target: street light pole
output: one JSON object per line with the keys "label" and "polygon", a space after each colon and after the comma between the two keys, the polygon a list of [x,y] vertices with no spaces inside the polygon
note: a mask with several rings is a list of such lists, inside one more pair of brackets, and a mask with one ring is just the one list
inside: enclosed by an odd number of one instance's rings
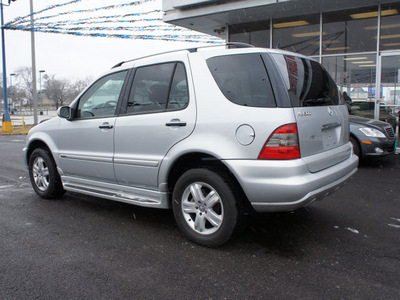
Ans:
{"label": "street light pole", "polygon": [[12,77],[16,75],[17,74],[11,73],[10,76],[10,83],[11,95],[10,104],[11,110],[11,114],[14,114],[14,107],[13,92],[12,81]]}
{"label": "street light pole", "polygon": [[36,71],[36,65],[35,48],[34,27],[33,3],[33,0],[30,0],[30,8],[31,36],[31,46],[32,66],[32,97],[34,112],[34,125],[38,124],[37,103],[37,92]]}
{"label": "street light pole", "polygon": [[40,84],[40,115],[43,115],[42,103],[43,99],[42,92],[42,81],[41,74],[45,72],[45,70],[39,70],[39,74],[40,80],[39,78]]}
{"label": "street light pole", "polygon": [[0,6],[1,14],[1,23],[2,45],[2,53],[3,75],[3,86],[4,106],[4,110],[2,124],[2,129],[6,132],[11,132],[12,130],[11,119],[8,110],[8,106],[7,99],[8,95],[7,90],[6,61],[5,56],[5,46],[4,27],[3,6],[4,6],[3,1],[4,0],[1,0]]}

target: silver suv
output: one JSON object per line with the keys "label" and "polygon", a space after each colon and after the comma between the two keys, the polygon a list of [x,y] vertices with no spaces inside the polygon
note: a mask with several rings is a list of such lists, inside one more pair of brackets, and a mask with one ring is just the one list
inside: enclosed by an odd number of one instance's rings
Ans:
{"label": "silver suv", "polygon": [[67,190],[147,207],[172,208],[178,225],[186,237],[198,244],[213,247],[221,245],[228,240],[251,210],[259,212],[288,211],[303,207],[330,194],[342,186],[347,179],[356,172],[358,159],[353,153],[349,138],[349,126],[347,109],[334,82],[325,69],[316,61],[294,53],[250,47],[238,43],[227,47],[209,47],[183,50],[160,54],[120,63],[93,83],[68,107],[60,107],[57,117],[36,126],[29,133],[24,151],[32,186],[38,195],[45,198],[54,198]]}

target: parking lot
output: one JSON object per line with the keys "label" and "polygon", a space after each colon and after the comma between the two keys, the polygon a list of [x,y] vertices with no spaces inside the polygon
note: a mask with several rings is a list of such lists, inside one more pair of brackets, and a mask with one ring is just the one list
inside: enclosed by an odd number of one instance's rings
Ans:
{"label": "parking lot", "polygon": [[73,193],[68,193],[59,200],[45,200],[38,197],[31,188],[22,157],[25,136],[0,136],[0,299],[304,299],[400,299],[400,155],[394,155],[387,158],[361,163],[359,170],[347,185],[333,195],[305,209],[290,213],[278,213],[253,216],[244,232],[222,247],[215,249],[204,248],[187,241],[178,230],[171,211],[143,208]]}

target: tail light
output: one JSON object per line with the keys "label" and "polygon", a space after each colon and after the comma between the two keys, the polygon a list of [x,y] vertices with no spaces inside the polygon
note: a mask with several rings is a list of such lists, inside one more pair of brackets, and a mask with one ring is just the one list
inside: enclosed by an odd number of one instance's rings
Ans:
{"label": "tail light", "polygon": [[275,160],[284,160],[300,158],[300,150],[298,138],[298,134],[297,125],[294,123],[281,126],[272,133],[265,144],[260,153],[258,159]]}

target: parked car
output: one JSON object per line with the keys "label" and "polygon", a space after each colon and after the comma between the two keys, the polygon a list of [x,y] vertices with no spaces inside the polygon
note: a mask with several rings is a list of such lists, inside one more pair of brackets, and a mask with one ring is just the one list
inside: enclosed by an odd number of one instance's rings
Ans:
{"label": "parked car", "polygon": [[347,108],[342,102],[337,86],[319,62],[294,53],[229,44],[239,48],[231,49],[216,47],[198,48],[171,52],[120,63],[93,83],[68,107],[61,107],[56,118],[34,127],[29,133],[24,154],[33,188],[40,197],[49,198],[71,191],[148,207],[172,208],[178,225],[186,237],[198,244],[214,247],[225,243],[243,222],[247,213],[252,210],[263,212],[295,210],[325,197],[338,189],[357,170],[358,158],[353,154],[349,138],[349,126]]}
{"label": "parked car", "polygon": [[350,124],[350,131],[351,133],[350,140],[353,146],[354,153],[361,158],[383,156],[389,155],[395,153],[395,144],[396,140],[394,131],[391,125],[388,123],[367,118],[355,116],[349,116]]}
{"label": "parked car", "polygon": [[[361,117],[369,118],[370,119],[374,119],[375,107],[375,102],[365,101],[354,101],[351,103],[351,107],[350,114],[353,115]],[[396,128],[397,124],[397,120],[395,116],[392,115],[392,111],[391,108],[383,107],[385,106],[380,106],[380,109],[379,120],[385,122],[389,123],[393,128]]]}

